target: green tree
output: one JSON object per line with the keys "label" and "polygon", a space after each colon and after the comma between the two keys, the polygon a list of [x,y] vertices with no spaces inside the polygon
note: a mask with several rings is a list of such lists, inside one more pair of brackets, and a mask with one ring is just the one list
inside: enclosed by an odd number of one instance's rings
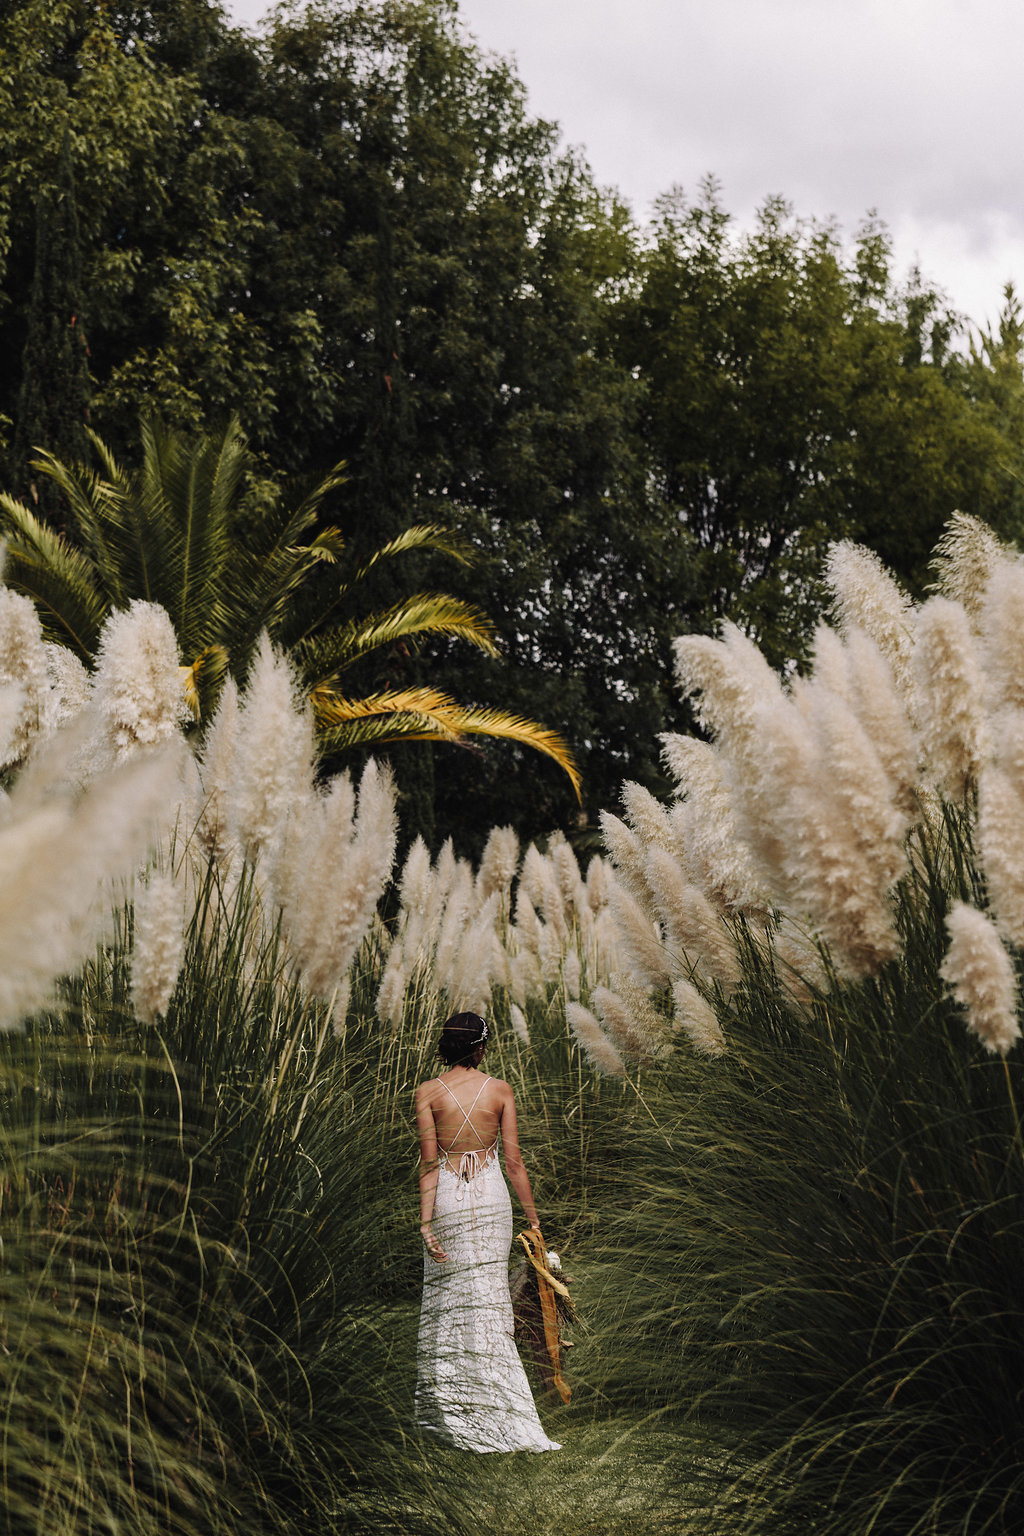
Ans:
{"label": "green tree", "polygon": [[1003,537],[1024,543],[1024,315],[1014,284],[1008,283],[1004,290],[1004,302],[996,326],[972,331],[967,369],[967,387],[972,398],[997,435],[998,446],[992,461],[992,486],[986,504],[986,518]]}
{"label": "green tree", "polygon": [[32,497],[43,515],[56,522],[61,517],[60,495],[51,481],[33,479],[28,463],[37,446],[44,444],[60,455],[76,457],[85,454],[90,392],[88,357],[82,309],[79,232],[70,133],[64,132],[55,187],[43,186],[37,199],[34,273],[23,356],[13,450],[13,477],[16,488]]}
{"label": "green tree", "polygon": [[799,222],[781,198],[768,200],[749,234],[735,234],[711,179],[692,206],[679,192],[662,199],[637,294],[628,296],[621,310],[619,356],[638,372],[645,387],[642,433],[650,449],[650,488],[688,546],[696,574],[685,629],[709,631],[726,615],[746,626],[777,664],[801,655],[821,606],[816,573],[827,541],[850,536],[874,547],[911,587],[925,580],[929,551],[955,507],[983,514],[998,435],[974,408],[965,385],[963,360],[949,348],[956,317],[915,274],[901,293],[893,282],[888,235],[870,220],[847,253],[835,228]]}

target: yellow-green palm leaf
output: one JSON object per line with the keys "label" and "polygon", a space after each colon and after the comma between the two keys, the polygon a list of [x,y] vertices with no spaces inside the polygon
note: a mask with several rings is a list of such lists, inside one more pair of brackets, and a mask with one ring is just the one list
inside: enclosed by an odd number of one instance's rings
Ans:
{"label": "yellow-green palm leaf", "polygon": [[557,733],[526,718],[495,709],[462,706],[448,695],[427,687],[382,692],[359,699],[349,699],[322,685],[310,692],[324,752],[339,752],[358,746],[404,740],[440,740],[463,744],[467,736],[482,735],[509,740],[550,757],[568,776],[578,798],[581,790],[580,774],[568,743]]}
{"label": "yellow-green palm leaf", "polygon": [[381,612],[337,627],[325,635],[302,641],[291,648],[290,655],[309,686],[314,687],[330,680],[352,663],[370,652],[419,635],[435,634],[463,640],[494,656],[498,655],[493,626],[485,614],[461,600],[443,593],[420,593]]}

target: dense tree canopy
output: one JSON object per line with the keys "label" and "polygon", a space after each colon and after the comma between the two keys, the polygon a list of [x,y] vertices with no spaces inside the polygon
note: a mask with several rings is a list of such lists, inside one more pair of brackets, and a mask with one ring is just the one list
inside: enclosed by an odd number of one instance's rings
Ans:
{"label": "dense tree canopy", "polygon": [[[572,741],[584,774],[584,818],[613,801],[623,776],[657,782],[656,732],[683,722],[669,678],[672,636],[737,616],[776,660],[799,659],[820,601],[815,574],[828,538],[862,538],[916,586],[938,529],[956,505],[1015,531],[1022,413],[1020,319],[1011,299],[1000,331],[958,350],[955,317],[923,281],[896,282],[884,229],[869,222],[849,247],[836,230],[802,224],[781,201],[767,201],[753,230],[737,234],[710,183],[694,203],[673,192],[645,230],[529,110],[514,69],[473,46],[447,0],[332,0],[281,7],[258,37],[237,30],[206,0],[99,5],[92,0],[3,0],[0,24],[0,346],[27,365],[40,304],[36,228],[60,188],[73,187],[78,240],[73,273],[88,350],[89,419],[120,459],[131,459],[141,406],[192,432],[238,415],[268,479],[315,483],[344,458],[350,481],[323,509],[355,552],[372,550],[415,521],[455,525],[478,553],[457,594],[493,618],[503,654],[495,664],[454,643],[436,642],[429,657],[403,643],[368,661],[360,689],[407,688],[429,677],[455,696],[537,718]],[[505,744],[466,751],[441,746],[395,762],[423,827],[474,844],[492,823],[512,820],[526,834],[576,822],[578,808],[563,776]],[[0,379],[5,487],[25,495],[27,463],[35,430],[19,368]],[[383,569],[366,611],[396,600]],[[404,581],[433,583],[428,556]]]}

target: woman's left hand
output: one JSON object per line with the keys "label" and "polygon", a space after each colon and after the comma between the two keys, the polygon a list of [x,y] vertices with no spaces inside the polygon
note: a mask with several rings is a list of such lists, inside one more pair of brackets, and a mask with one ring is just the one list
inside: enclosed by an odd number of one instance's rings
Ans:
{"label": "woman's left hand", "polygon": [[422,1223],[420,1229],[428,1252],[435,1262],[445,1262],[448,1258],[436,1236],[432,1231],[430,1223]]}

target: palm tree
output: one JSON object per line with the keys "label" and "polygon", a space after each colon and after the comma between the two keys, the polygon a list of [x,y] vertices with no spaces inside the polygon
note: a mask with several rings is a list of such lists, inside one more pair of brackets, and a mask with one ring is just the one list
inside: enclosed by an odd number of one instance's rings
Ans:
{"label": "palm tree", "polygon": [[[236,417],[218,433],[191,439],[153,418],[141,422],[142,461],[137,472],[125,469],[95,432],[89,435],[101,468],[67,464],[40,449],[31,466],[54,482],[64,499],[75,542],[52,530],[18,499],[0,492],[0,525],[7,542],[4,581],[35,600],[47,636],[91,663],[106,614],[140,598],[163,605],[172,619],[183,658],[186,694],[197,717],[207,714],[228,666],[243,678],[262,630],[288,651],[309,693],[325,752],[408,740],[461,742],[475,734],[506,738],[539,751],[558,761],[579,793],[579,774],[565,739],[530,720],[490,708],[463,706],[436,688],[422,686],[352,697],[344,691],[344,672],[372,652],[431,635],[458,638],[496,656],[494,629],[482,611],[447,593],[420,592],[364,617],[354,617],[358,587],[377,566],[412,550],[436,550],[468,563],[472,549],[438,524],[414,524],[354,566],[339,528],[318,526],[320,505],[347,477],[339,464],[291,511],[254,475],[255,461]],[[310,577],[325,564],[337,569],[338,582],[327,604],[315,607]],[[296,633],[296,616],[308,614],[305,628]]]}

